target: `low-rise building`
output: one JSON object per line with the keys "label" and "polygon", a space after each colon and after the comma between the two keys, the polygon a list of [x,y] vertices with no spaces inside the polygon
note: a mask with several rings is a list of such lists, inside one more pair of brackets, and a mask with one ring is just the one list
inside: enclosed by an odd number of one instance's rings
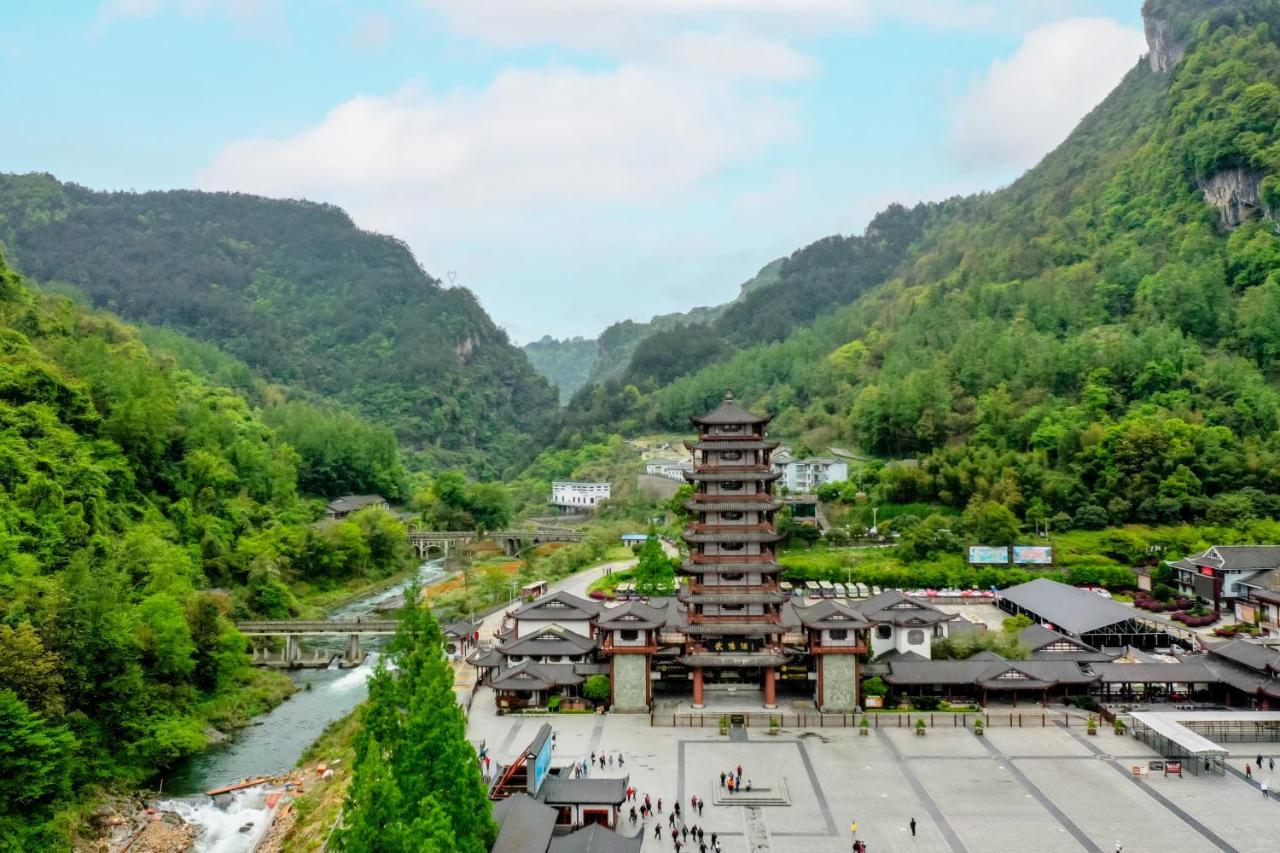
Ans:
{"label": "low-rise building", "polygon": [[1234,602],[1235,615],[1238,622],[1258,625],[1265,635],[1280,635],[1280,569],[1268,569],[1241,578],[1236,585],[1241,594]]}
{"label": "low-rise building", "polygon": [[1183,595],[1199,597],[1210,603],[1215,610],[1232,610],[1236,600],[1249,597],[1246,589],[1241,586],[1241,582],[1262,572],[1280,568],[1280,545],[1259,546],[1213,546],[1204,551],[1166,564],[1173,570],[1176,586]]}
{"label": "low-rise building", "polygon": [[772,459],[773,470],[781,475],[779,483],[793,493],[809,493],[815,491],[821,484],[847,480],[849,475],[848,461],[833,456],[804,458],[796,458],[785,452],[778,452]]}
{"label": "low-rise building", "polygon": [[563,512],[578,512],[594,509],[599,502],[611,498],[611,485],[605,482],[569,481],[553,481],[550,504]]}
{"label": "low-rise building", "polygon": [[376,508],[387,509],[389,505],[386,499],[378,495],[347,495],[332,500],[326,507],[324,515],[326,519],[335,520],[344,518],[360,510],[368,508]]}

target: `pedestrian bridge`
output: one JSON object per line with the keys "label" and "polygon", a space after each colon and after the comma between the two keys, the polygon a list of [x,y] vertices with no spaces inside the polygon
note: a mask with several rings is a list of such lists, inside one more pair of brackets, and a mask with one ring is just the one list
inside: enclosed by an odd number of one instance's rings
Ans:
{"label": "pedestrian bridge", "polygon": [[463,531],[423,531],[411,530],[408,534],[408,541],[417,549],[420,560],[427,560],[433,551],[448,557],[452,550],[459,546],[485,539],[491,540],[500,546],[507,555],[512,556],[529,547],[552,542],[574,543],[582,541],[585,536],[583,532],[573,529],[544,527],[525,530],[488,531],[483,533]]}
{"label": "pedestrian bridge", "polygon": [[[246,621],[236,622],[236,628],[243,634],[252,638],[284,638],[283,650],[277,652],[261,641],[253,643],[252,661],[254,665],[285,668],[321,668],[329,666],[336,660],[340,666],[351,667],[359,665],[363,660],[364,654],[360,647],[360,637],[394,635],[399,625],[398,620],[361,618],[342,620],[300,620]],[[308,657],[303,655],[300,641],[302,637],[345,636],[347,640],[345,650],[341,653],[323,650],[314,652]]]}

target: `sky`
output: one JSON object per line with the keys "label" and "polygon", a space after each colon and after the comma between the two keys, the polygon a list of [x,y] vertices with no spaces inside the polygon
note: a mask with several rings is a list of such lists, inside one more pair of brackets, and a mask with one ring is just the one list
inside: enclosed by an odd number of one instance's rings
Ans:
{"label": "sky", "polygon": [[404,239],[428,273],[472,290],[495,321],[521,344],[542,337],[593,336],[613,322],[729,301],[760,267],[826,235],[860,233],[878,209],[1001,187],[1049,152],[1145,52],[1138,0],[310,0],[110,0],[45,3],[0,0],[5,25],[0,30],[0,172],[43,172],[96,189],[231,190],[341,204],[361,227]]}

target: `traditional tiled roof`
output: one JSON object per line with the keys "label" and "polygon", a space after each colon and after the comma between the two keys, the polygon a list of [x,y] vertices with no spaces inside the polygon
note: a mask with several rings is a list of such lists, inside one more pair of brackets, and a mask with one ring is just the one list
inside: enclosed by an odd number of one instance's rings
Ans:
{"label": "traditional tiled roof", "polygon": [[728,449],[748,451],[765,450],[772,450],[778,447],[778,442],[747,439],[749,440],[732,440],[732,437],[717,436],[710,440],[685,441],[684,446],[691,451],[700,450],[724,450]]}
{"label": "traditional tiled roof", "polygon": [[[1018,641],[1029,648],[1033,658],[1052,660],[1073,660],[1079,662],[1106,662],[1114,659],[1113,655],[1098,650],[1079,640],[1052,630],[1040,624],[1033,624],[1021,630],[1018,635]],[[1064,649],[1050,647],[1066,645],[1070,648]]]}
{"label": "traditional tiled roof", "polygon": [[386,503],[386,499],[378,495],[346,495],[332,500],[327,506],[327,511],[334,513],[351,513],[367,506]]}
{"label": "traditional tiled roof", "polygon": [[494,821],[499,825],[499,834],[490,853],[543,853],[550,843],[557,817],[557,810],[524,794],[515,794],[494,803],[492,811]]}
{"label": "traditional tiled roof", "polygon": [[607,805],[620,806],[626,799],[627,778],[613,778],[589,777],[575,778],[548,776],[543,782],[538,792],[538,799],[551,805]]}
{"label": "traditional tiled roof", "polygon": [[695,543],[729,543],[733,542],[754,543],[773,543],[779,541],[783,536],[773,531],[758,531],[720,532],[698,532],[686,531],[682,533],[682,537],[686,542]]}
{"label": "traditional tiled roof", "polygon": [[631,837],[626,837],[598,824],[592,824],[564,836],[554,838],[551,843],[549,853],[639,853],[643,842],[644,834],[640,833]]}
{"label": "traditional tiled roof", "polygon": [[683,472],[684,479],[689,482],[723,482],[746,481],[759,481],[772,482],[782,477],[781,471],[763,470],[742,472],[734,471],[699,471],[693,470]]}
{"label": "traditional tiled roof", "polygon": [[519,619],[555,621],[567,621],[588,620],[595,617],[600,607],[599,603],[590,599],[580,598],[564,591],[558,591],[525,604],[515,611],[514,616]]}
{"label": "traditional tiled roof", "polygon": [[777,666],[790,661],[790,656],[782,652],[734,653],[695,653],[678,656],[679,661],[690,666],[718,666],[741,667]]}
{"label": "traditional tiled roof", "polygon": [[721,405],[712,411],[700,417],[690,417],[691,422],[696,425],[754,425],[767,423],[771,418],[767,416],[759,416],[750,412],[736,403],[731,392],[726,392]]}
{"label": "traditional tiled roof", "polygon": [[490,684],[494,689],[518,692],[550,689],[559,686],[573,686],[581,684],[585,680],[583,676],[575,672],[573,664],[543,664],[526,661],[510,667],[503,668],[490,675]]}
{"label": "traditional tiled roof", "polygon": [[964,660],[894,660],[889,663],[890,673],[884,677],[885,681],[895,685],[973,684],[990,689],[1042,689],[1061,684],[1086,684],[1100,679],[1097,674],[1084,672],[1075,661],[1007,661],[993,653]]}
{"label": "traditional tiled roof", "polygon": [[442,631],[445,636],[459,639],[472,637],[478,629],[476,625],[466,620],[458,620],[443,627]]}
{"label": "traditional tiled roof", "polygon": [[1227,642],[1209,646],[1208,651],[1210,655],[1226,660],[1264,675],[1280,675],[1280,650],[1262,644],[1241,639],[1235,639]]}
{"label": "traditional tiled roof", "polygon": [[742,636],[772,634],[782,633],[784,627],[779,624],[764,622],[753,622],[745,621],[739,622],[718,622],[690,623],[683,628],[685,633],[691,635],[727,635]]}
{"label": "traditional tiled roof", "polygon": [[661,627],[666,621],[665,609],[649,605],[641,601],[632,599],[613,607],[602,607],[597,620],[599,627],[606,630],[634,629],[639,630],[647,630]]}
{"label": "traditional tiled roof", "polygon": [[771,512],[779,510],[782,506],[781,501],[771,500],[712,501],[704,500],[696,497],[685,502],[683,507],[690,512],[717,512],[721,511],[764,512]]}
{"label": "traditional tiled roof", "polygon": [[514,639],[499,646],[499,651],[506,656],[514,655],[539,657],[551,655],[581,655],[597,649],[597,641],[556,625],[551,625],[518,639]]}
{"label": "traditional tiled roof", "polygon": [[1203,661],[1189,662],[1185,661],[1178,663],[1092,663],[1088,665],[1089,670],[1099,675],[1102,683],[1140,683],[1149,684],[1172,683],[1209,683],[1217,680],[1216,676],[1206,667]]}
{"label": "traditional tiled roof", "polygon": [[484,649],[479,649],[466,658],[467,662],[475,666],[484,668],[501,666],[506,662],[501,653],[495,648],[486,648]]}
{"label": "traditional tiled roof", "polygon": [[1206,565],[1228,571],[1238,571],[1250,569],[1263,569],[1280,568],[1280,545],[1243,545],[1239,546],[1214,546],[1198,554],[1192,555],[1174,564],[1185,563],[1192,568]]}
{"label": "traditional tiled roof", "polygon": [[754,603],[769,604],[780,604],[789,600],[790,596],[783,591],[769,592],[705,592],[697,593],[691,592],[687,586],[683,586],[677,592],[677,597],[681,602],[699,604],[738,603],[750,604]]}
{"label": "traditional tiled roof", "polygon": [[850,605],[836,600],[822,599],[808,606],[794,606],[795,612],[803,626],[814,629],[862,629],[869,628],[871,624],[863,614]]}
{"label": "traditional tiled roof", "polygon": [[887,590],[853,606],[873,623],[887,623],[902,627],[912,627],[927,626],[959,618],[954,614],[947,614],[921,601],[911,598],[896,590]]}

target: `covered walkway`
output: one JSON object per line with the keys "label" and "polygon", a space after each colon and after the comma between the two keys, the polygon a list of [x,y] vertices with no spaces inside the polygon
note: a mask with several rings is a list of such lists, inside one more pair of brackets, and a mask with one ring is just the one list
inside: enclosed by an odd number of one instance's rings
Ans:
{"label": "covered walkway", "polygon": [[1210,772],[1225,776],[1227,750],[1214,741],[1257,742],[1280,742],[1280,712],[1188,711],[1175,712],[1135,712],[1131,715],[1133,735],[1167,758],[1184,760],[1186,769],[1195,774]]}

